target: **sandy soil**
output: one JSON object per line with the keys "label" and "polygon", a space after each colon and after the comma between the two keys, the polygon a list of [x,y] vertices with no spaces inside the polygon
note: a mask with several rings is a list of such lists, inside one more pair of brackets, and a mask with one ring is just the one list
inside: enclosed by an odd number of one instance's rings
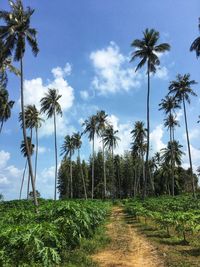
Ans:
{"label": "sandy soil", "polygon": [[134,228],[128,222],[123,212],[122,208],[118,207],[114,207],[112,212],[110,225],[108,223],[107,229],[107,233],[111,238],[111,242],[108,247],[96,254],[92,257],[94,261],[98,262],[100,267],[144,267],[164,267],[163,261],[158,255],[156,248],[152,246],[147,239],[143,236]]}

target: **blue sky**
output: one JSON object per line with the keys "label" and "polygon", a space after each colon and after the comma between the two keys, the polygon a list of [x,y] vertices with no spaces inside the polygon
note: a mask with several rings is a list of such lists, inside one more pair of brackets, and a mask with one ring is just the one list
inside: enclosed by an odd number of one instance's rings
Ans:
{"label": "blue sky", "polygon": [[[35,59],[27,47],[25,58],[25,102],[39,105],[39,100],[50,86],[58,88],[63,96],[60,102],[64,112],[63,118],[59,118],[58,125],[58,142],[60,147],[65,135],[81,129],[81,123],[90,115],[103,108],[110,116],[110,120],[118,130],[121,141],[115,153],[121,153],[129,148],[130,138],[129,133],[136,120],[146,120],[146,92],[147,86],[145,68],[137,73],[133,72],[137,62],[129,64],[131,49],[130,44],[132,40],[142,37],[142,31],[146,28],[154,28],[160,32],[160,42],[169,42],[172,50],[160,57],[161,65],[156,74],[152,79],[151,102],[151,153],[153,153],[166,145],[169,134],[162,126],[163,118],[162,112],[158,111],[158,105],[167,92],[169,81],[175,79],[176,73],[190,73],[192,78],[199,82],[199,74],[200,62],[196,59],[195,54],[189,52],[190,43],[198,36],[198,21],[200,4],[198,0],[173,0],[163,1],[153,0],[149,1],[121,0],[88,0],[30,1],[26,0],[23,5],[36,9],[31,23],[38,31],[38,40],[40,52]],[[0,139],[0,192],[8,199],[18,198],[22,172],[25,161],[19,151],[22,135],[18,122],[19,104],[19,79],[10,74],[8,87],[11,98],[16,101],[11,118],[4,126]],[[44,126],[40,129],[38,175],[37,189],[41,192],[43,197],[53,197],[54,161],[53,125],[51,120],[45,122]],[[195,168],[200,165],[200,146],[198,141],[200,136],[200,126],[196,123],[199,113],[199,96],[192,99],[192,103],[188,108],[188,112],[192,154]],[[177,113],[181,126],[176,132],[176,137],[184,147],[184,151],[187,152],[182,111]],[[87,159],[90,152],[90,144],[85,136],[82,151],[83,158]],[[2,0],[0,9],[8,9],[8,1]],[[186,155],[183,159],[183,166],[188,168],[188,160]],[[194,89],[199,95],[199,85],[195,85]],[[99,144],[96,139],[96,150]]]}

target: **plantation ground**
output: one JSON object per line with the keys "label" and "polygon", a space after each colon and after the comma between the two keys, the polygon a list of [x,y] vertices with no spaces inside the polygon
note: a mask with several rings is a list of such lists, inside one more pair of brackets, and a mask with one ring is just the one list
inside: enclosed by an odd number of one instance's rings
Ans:
{"label": "plantation ground", "polygon": [[107,226],[107,233],[110,237],[111,241],[108,247],[96,254],[92,257],[94,261],[98,262],[100,267],[112,267],[116,266],[131,267],[164,267],[163,260],[158,254],[157,249],[150,244],[150,242],[135,229],[132,226],[129,222],[123,211],[121,207],[114,207],[112,213],[111,218],[111,222]]}
{"label": "plantation ground", "polygon": [[13,201],[0,203],[0,266],[6,267],[13,266],[28,266],[47,267],[51,266],[76,267],[130,267],[200,267],[200,195],[195,201],[191,196],[187,196],[147,198],[144,202],[138,199],[133,199],[117,201],[117,206],[108,201],[94,200],[83,201],[85,200],[66,200],[62,201],[40,200],[39,213],[35,213],[32,201]]}

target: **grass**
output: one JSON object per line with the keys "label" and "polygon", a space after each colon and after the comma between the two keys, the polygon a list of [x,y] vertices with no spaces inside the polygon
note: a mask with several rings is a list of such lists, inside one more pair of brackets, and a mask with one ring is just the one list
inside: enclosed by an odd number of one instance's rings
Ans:
{"label": "grass", "polygon": [[94,236],[90,239],[82,239],[81,242],[80,247],[74,250],[75,251],[65,252],[64,255],[64,263],[60,266],[69,267],[98,267],[98,264],[92,260],[90,256],[106,246],[110,242],[110,238],[107,236],[106,231],[106,227],[107,221],[106,223],[97,228],[97,229]]}

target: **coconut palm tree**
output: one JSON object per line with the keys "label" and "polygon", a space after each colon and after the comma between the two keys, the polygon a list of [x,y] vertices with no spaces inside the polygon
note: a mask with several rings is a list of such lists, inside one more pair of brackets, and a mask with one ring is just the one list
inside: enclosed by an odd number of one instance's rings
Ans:
{"label": "coconut palm tree", "polygon": [[181,144],[180,145],[178,141],[174,140],[171,144],[171,142],[168,142],[168,144],[166,148],[161,149],[161,153],[162,153],[161,157],[161,161],[164,163],[166,163],[170,162],[171,156],[171,151],[172,147],[170,146],[173,146],[174,154],[174,161],[176,166],[181,166],[182,159],[181,159],[182,157],[185,153],[181,150],[183,146]]}
{"label": "coconut palm tree", "polygon": [[94,192],[94,142],[95,134],[99,133],[98,132],[97,125],[97,116],[95,115],[91,115],[83,124],[83,125],[85,128],[83,133],[86,134],[87,132],[89,140],[90,141],[92,141],[92,184],[91,197],[93,200]]}
{"label": "coconut palm tree", "polygon": [[[146,150],[146,144],[147,130],[144,126],[144,122],[140,121],[136,121],[133,129],[130,133],[131,133],[133,141],[131,151],[132,149],[132,154],[133,154],[137,153],[140,160],[140,162],[142,162],[143,183],[143,187],[144,186],[145,180],[144,161],[144,157]],[[138,184],[139,182],[139,180],[135,183]],[[138,180],[140,177],[138,174],[138,176]]]}
{"label": "coconut palm tree", "polygon": [[0,38],[0,87],[6,88],[8,79],[7,76],[7,70],[8,70],[13,73],[19,76],[20,75],[20,71],[12,65],[12,61],[11,57],[9,57],[4,54],[5,50],[5,47],[2,40]]}
{"label": "coconut palm tree", "polygon": [[87,199],[87,195],[86,186],[85,179],[83,173],[82,165],[81,162],[80,153],[80,149],[82,145],[81,135],[82,136],[78,131],[77,133],[73,133],[72,137],[74,142],[74,147],[77,151],[78,149],[78,162],[80,166],[80,170],[82,179],[84,192],[85,198],[86,199]]}
{"label": "coconut palm tree", "polygon": [[107,150],[110,150],[112,157],[112,165],[113,169],[112,182],[112,193],[114,198],[114,148],[116,148],[117,144],[120,139],[117,135],[118,131],[119,130],[114,130],[112,125],[110,125],[106,127],[102,135],[103,142],[105,147],[109,149]]}
{"label": "coconut palm tree", "polygon": [[[106,127],[107,125],[108,127],[108,123],[107,119],[108,115],[106,114],[104,110],[100,110],[102,111],[98,111],[96,117],[97,115],[97,131],[101,138],[102,138],[102,136]],[[107,193],[106,184],[106,176],[105,159],[105,151],[103,139],[102,140],[102,149],[103,163],[103,167],[104,183],[104,195],[106,199],[106,191]]]}
{"label": "coconut palm tree", "polygon": [[158,32],[153,29],[146,29],[143,33],[143,37],[141,40],[139,39],[134,40],[131,44],[131,45],[134,49],[133,53],[132,54],[131,61],[134,61],[135,59],[139,59],[140,61],[135,70],[136,71],[141,68],[146,64],[147,64],[147,77],[148,81],[147,100],[147,149],[146,153],[145,172],[145,182],[143,194],[143,199],[146,195],[146,191],[148,168],[149,149],[150,145],[149,146],[150,126],[150,117],[149,113],[150,97],[150,74],[156,72],[156,67],[160,65],[160,60],[158,54],[160,54],[170,50],[170,44],[166,43],[157,44],[160,36]]}
{"label": "coconut palm tree", "polygon": [[56,200],[57,180],[57,142],[56,115],[58,115],[62,116],[62,112],[61,107],[58,101],[61,97],[62,96],[58,94],[58,90],[54,89],[48,89],[48,93],[46,93],[44,97],[40,100],[41,106],[41,113],[45,113],[46,114],[48,119],[53,117],[54,121],[54,136],[55,154],[55,183],[54,200]]}
{"label": "coconut palm tree", "polygon": [[34,10],[29,7],[25,10],[21,0],[13,1],[9,1],[11,11],[0,10],[0,20],[3,20],[5,22],[4,25],[0,26],[0,36],[5,48],[3,54],[3,58],[7,58],[10,55],[14,54],[14,61],[20,61],[21,99],[21,107],[23,122],[23,136],[27,151],[27,157],[31,178],[32,187],[34,196],[34,203],[36,207],[36,212],[38,204],[34,182],[34,178],[32,166],[31,157],[29,151],[29,147],[27,142],[26,133],[24,111],[24,84],[23,79],[24,81],[23,68],[23,60],[26,48],[26,41],[30,46],[35,57],[39,51],[36,36],[37,33],[35,29],[30,27],[30,21],[33,14]]}
{"label": "coconut palm tree", "polygon": [[[191,52],[194,51],[196,52],[197,59],[200,55],[200,36],[198,36],[193,42],[190,47],[190,50]],[[199,25],[198,26],[200,32],[200,17],[199,19]]]}
{"label": "coconut palm tree", "polygon": [[4,122],[6,122],[11,116],[11,109],[12,109],[15,102],[11,100],[9,102],[9,95],[8,91],[4,88],[0,88],[0,133],[1,133],[3,126]]}
{"label": "coconut palm tree", "polygon": [[[159,110],[163,110],[168,117],[165,120],[164,126],[168,128],[170,131],[170,141],[172,145],[172,141],[174,141],[174,132],[175,126],[178,126],[178,123],[172,113],[173,111],[174,113],[175,109],[180,108],[180,106],[179,104],[173,96],[166,96],[165,99],[162,99],[160,104],[158,105],[160,106]],[[174,158],[173,151],[173,147],[171,144],[171,149],[172,147],[171,154],[171,161],[170,159],[171,165],[172,184],[172,196],[174,196],[174,163],[173,156]]]}
{"label": "coconut palm tree", "polygon": [[[32,129],[35,129],[36,151],[35,152],[35,167],[34,180],[36,181],[37,170],[37,166],[38,148],[38,130],[41,126],[44,121],[40,116],[40,112],[37,109],[35,105],[28,105],[26,106],[25,107],[25,111],[24,109],[25,115],[25,122],[26,128],[31,130],[31,139],[32,137]],[[22,126],[22,114],[20,111],[19,119],[21,123],[21,128]]]}
{"label": "coconut palm tree", "polygon": [[176,126],[180,127],[179,121],[177,120],[175,115],[171,114],[169,114],[164,120],[164,125],[167,129],[171,131],[170,136],[170,140],[171,142],[174,141],[175,137],[174,138],[175,127],[178,127]]}
{"label": "coconut palm tree", "polygon": [[65,159],[68,155],[69,156],[70,164],[70,195],[72,199],[73,197],[73,185],[72,162],[72,157],[74,153],[75,147],[75,141],[73,137],[74,136],[66,135],[64,139],[64,142],[61,148],[61,155],[64,155]]}
{"label": "coconut palm tree", "polygon": [[194,180],[192,162],[190,146],[190,143],[188,131],[187,119],[186,106],[186,101],[189,105],[190,103],[190,96],[196,96],[196,93],[192,90],[191,86],[196,84],[197,82],[194,80],[190,80],[190,74],[186,74],[182,75],[178,74],[176,78],[176,80],[170,82],[169,90],[169,94],[172,94],[179,103],[182,103],[184,112],[185,126],[187,141],[188,151],[190,166],[191,178],[192,182],[193,194],[194,198],[196,198],[195,182]]}
{"label": "coconut palm tree", "polygon": [[[28,155],[26,147],[24,140],[21,143],[20,149],[23,156],[27,159],[27,157]],[[34,144],[32,144],[31,137],[27,137],[27,140],[29,148],[29,152],[31,153],[30,155],[32,156],[34,152]],[[26,161],[26,162],[24,170],[22,179],[21,183],[19,199],[21,199],[22,192],[24,181],[27,165],[27,160]],[[29,172],[27,186],[27,198],[28,200],[29,193],[30,177],[30,170]]]}

